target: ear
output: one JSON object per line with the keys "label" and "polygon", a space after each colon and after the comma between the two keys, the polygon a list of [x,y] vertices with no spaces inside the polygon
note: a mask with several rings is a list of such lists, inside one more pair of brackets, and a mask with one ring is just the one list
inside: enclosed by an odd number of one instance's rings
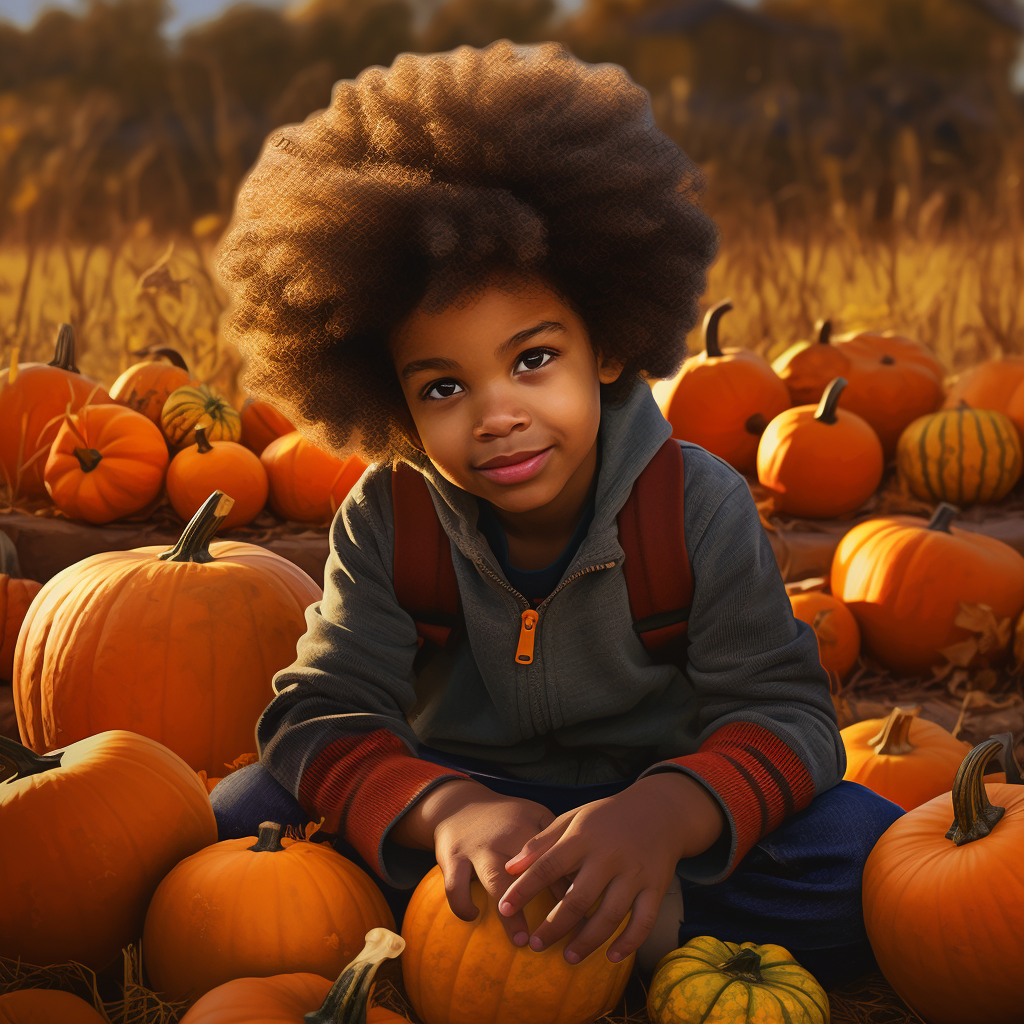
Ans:
{"label": "ear", "polygon": [[598,356],[598,373],[599,381],[603,384],[610,384],[617,380],[621,374],[623,369],[623,362],[609,357]]}

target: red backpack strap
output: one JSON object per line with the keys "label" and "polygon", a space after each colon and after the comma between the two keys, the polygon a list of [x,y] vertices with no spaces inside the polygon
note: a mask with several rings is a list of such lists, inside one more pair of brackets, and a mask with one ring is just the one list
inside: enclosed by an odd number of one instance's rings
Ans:
{"label": "red backpack strap", "polygon": [[450,542],[437,516],[426,482],[420,473],[405,464],[399,464],[392,472],[392,494],[394,527],[393,583],[399,605],[413,617],[421,643],[428,640],[444,647],[458,619],[460,597],[451,554]]}
{"label": "red backpack strap", "polygon": [[677,439],[670,437],[658,451],[638,477],[618,517],[619,541],[625,556],[623,563],[634,629],[656,662],[677,661],[685,654],[687,624],[693,592],[693,580],[685,542],[683,508],[683,455]]}

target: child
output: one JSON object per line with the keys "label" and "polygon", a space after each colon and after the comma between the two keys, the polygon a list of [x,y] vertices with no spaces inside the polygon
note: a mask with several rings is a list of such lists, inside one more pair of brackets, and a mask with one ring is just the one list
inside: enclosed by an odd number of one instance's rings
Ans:
{"label": "child", "polygon": [[[779,942],[828,985],[873,967],[861,916],[860,877],[866,854],[901,810],[859,785],[841,782],[846,760],[813,630],[795,619],[745,480],[695,444],[680,442],[686,491],[680,514],[693,583],[686,647],[667,659],[652,657],[635,632],[616,519],[638,477],[672,433],[639,373],[667,378],[680,366],[718,234],[694,202],[703,185],[699,170],[654,126],[647,95],[615,65],[584,65],[557,43],[518,47],[503,39],[487,48],[400,57],[335,87],[330,109],[273,133],[238,198],[235,220],[219,252],[219,269],[233,296],[230,326],[247,361],[245,386],[278,406],[315,442],[338,453],[355,449],[373,464],[333,520],[322,601],[310,606],[295,662],[273,676],[275,695],[256,726],[260,762],[229,776],[212,794],[222,838],[254,834],[262,819],[297,824],[322,817],[336,848],[381,879],[399,923],[411,890],[437,861],[454,914],[473,920],[472,877],[497,901],[510,941],[542,949],[571,933],[564,955],[572,963],[595,951],[629,915],[608,959],[633,953],[648,980],[659,957],[701,933],[732,941]],[[396,542],[392,464],[418,470],[450,548],[462,619],[442,647],[399,600],[397,572],[418,556]],[[560,902],[531,937],[521,907],[547,886]]]}

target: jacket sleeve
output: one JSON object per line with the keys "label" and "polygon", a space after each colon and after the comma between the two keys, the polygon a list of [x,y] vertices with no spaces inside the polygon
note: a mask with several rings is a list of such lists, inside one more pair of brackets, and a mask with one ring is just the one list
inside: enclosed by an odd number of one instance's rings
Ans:
{"label": "jacket sleeve", "polygon": [[[841,781],[847,764],[826,673],[820,663],[816,636],[809,625],[796,620],[774,555],[746,482],[731,468],[703,452],[698,465],[718,478],[718,501],[690,504],[691,474],[687,478],[687,544],[695,583],[688,628],[689,650],[686,671],[699,700],[697,752],[653,764],[640,777],[659,771],[680,770],[701,782],[717,799],[728,823],[718,841],[702,855],[679,861],[678,873],[692,881],[715,883],[727,877],[752,847],[790,815],[808,806],[813,797]],[[694,481],[692,489],[708,492]]]}
{"label": "jacket sleeve", "polygon": [[417,651],[417,632],[411,617],[396,602],[391,567],[393,552],[390,471],[375,468],[351,491],[332,522],[323,598],[306,609],[307,630],[298,642],[296,661],[273,676],[274,696],[256,726],[257,749],[266,768],[314,820],[325,817],[324,829],[342,835],[385,882],[398,888],[411,888],[434,863],[433,852],[404,847],[387,838],[390,829],[428,790],[446,780],[469,777],[416,757],[418,741],[406,717],[415,700],[413,661]]}

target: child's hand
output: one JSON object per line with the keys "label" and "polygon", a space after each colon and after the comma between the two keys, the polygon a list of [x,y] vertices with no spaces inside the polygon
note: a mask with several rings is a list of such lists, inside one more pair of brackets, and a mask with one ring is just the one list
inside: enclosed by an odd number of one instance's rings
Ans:
{"label": "child's hand", "polygon": [[630,921],[606,955],[615,963],[637,950],[652,930],[679,859],[697,855],[711,846],[721,833],[725,820],[714,797],[698,782],[681,773],[667,772],[644,777],[616,796],[589,803],[557,817],[543,832],[530,839],[504,867],[519,878],[498,901],[501,915],[518,916],[520,909],[555,878],[573,877],[571,887],[530,939],[531,948],[542,950],[568,933],[603,894],[601,905],[579,930],[563,952],[567,961],[574,964],[602,946],[632,909]]}

